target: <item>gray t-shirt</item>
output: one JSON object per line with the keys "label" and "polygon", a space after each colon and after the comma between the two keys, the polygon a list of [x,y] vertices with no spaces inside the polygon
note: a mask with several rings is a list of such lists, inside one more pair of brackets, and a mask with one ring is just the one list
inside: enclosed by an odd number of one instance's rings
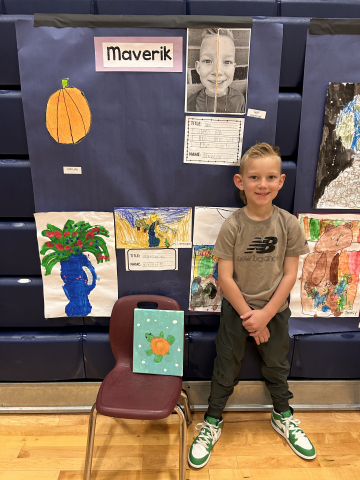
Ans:
{"label": "gray t-shirt", "polygon": [[[234,264],[234,279],[249,306],[254,309],[261,309],[268,303],[280,282],[283,276],[283,266],[285,257],[298,256],[309,252],[309,248],[303,231],[296,217],[284,210],[274,206],[274,212],[268,219],[261,221],[252,220],[246,214],[243,208],[238,210],[225,220],[221,228],[213,251],[213,255],[223,259],[232,260]],[[278,311],[281,312],[287,308],[289,302],[285,301]]]}

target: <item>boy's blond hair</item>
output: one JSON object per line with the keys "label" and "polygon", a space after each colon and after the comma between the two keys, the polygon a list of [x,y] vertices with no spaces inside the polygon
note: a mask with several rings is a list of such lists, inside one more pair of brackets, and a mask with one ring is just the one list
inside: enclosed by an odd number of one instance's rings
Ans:
{"label": "boy's blond hair", "polygon": [[[279,158],[280,174],[282,174],[282,165],[279,147],[266,143],[258,143],[253,146],[249,148],[241,158],[239,172],[240,176],[243,176],[246,164],[249,160],[254,158],[269,157],[275,157]],[[246,206],[247,202],[245,193],[243,190],[240,190],[240,197]]]}
{"label": "boy's blond hair", "polygon": [[232,31],[228,29],[218,28],[207,28],[202,30],[202,41],[206,38],[213,35],[220,35],[229,37],[234,43],[234,36]]}

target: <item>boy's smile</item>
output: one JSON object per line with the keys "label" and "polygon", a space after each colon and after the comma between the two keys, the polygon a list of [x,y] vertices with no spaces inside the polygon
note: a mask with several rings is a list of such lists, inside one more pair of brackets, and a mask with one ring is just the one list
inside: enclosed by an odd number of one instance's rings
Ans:
{"label": "boy's smile", "polygon": [[260,211],[266,210],[272,206],[272,200],[277,196],[278,192],[282,187],[285,179],[285,175],[280,173],[279,157],[269,156],[267,157],[258,157],[249,159],[245,166],[243,175],[235,175],[234,180],[236,186],[245,193],[247,201],[247,210]]}
{"label": "boy's smile", "polygon": [[[227,90],[233,81],[235,69],[235,48],[233,40],[229,37],[222,35],[211,35],[202,41],[200,52],[200,61],[196,61],[196,69],[200,77],[201,83],[205,86],[207,96],[215,96],[216,88],[217,84],[217,96],[223,96],[227,94]],[[218,65],[217,83],[216,81],[216,77],[217,63]],[[219,49],[219,58],[217,59],[218,47]]]}

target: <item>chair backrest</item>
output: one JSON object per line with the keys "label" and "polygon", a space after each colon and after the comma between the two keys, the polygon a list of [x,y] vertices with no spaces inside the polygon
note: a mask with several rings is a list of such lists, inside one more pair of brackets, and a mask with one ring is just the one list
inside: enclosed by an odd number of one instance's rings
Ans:
{"label": "chair backrest", "polygon": [[110,327],[109,331],[111,348],[117,364],[132,366],[133,344],[133,335],[134,313],[134,308],[152,308],[164,310],[181,310],[180,306],[176,300],[168,297],[156,295],[131,295],[123,297],[116,301],[113,308],[110,320]]}

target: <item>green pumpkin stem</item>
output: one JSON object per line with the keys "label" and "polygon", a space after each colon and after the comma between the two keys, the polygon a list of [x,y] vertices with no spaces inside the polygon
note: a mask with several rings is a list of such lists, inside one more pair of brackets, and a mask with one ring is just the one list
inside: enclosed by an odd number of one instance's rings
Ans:
{"label": "green pumpkin stem", "polygon": [[62,80],[62,88],[66,88],[69,87],[69,79],[67,78],[63,79]]}

